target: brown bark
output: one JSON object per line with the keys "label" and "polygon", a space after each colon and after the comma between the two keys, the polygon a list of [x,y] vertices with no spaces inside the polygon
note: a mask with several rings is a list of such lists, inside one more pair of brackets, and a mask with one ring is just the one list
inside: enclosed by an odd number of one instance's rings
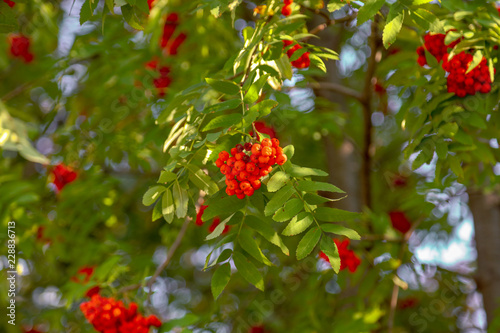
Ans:
{"label": "brown bark", "polygon": [[500,196],[496,194],[487,194],[469,191],[469,206],[472,212],[474,218],[475,234],[475,238],[477,253],[477,278],[478,290],[482,293],[484,306],[487,316],[488,324],[494,319],[494,313],[500,306]]}

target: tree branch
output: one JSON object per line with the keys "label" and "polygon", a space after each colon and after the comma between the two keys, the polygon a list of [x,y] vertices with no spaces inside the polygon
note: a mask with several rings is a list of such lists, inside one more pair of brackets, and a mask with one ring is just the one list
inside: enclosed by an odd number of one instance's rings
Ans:
{"label": "tree branch", "polygon": [[351,97],[361,102],[363,102],[363,95],[359,92],[355,90],[333,82],[314,82],[307,85],[311,88],[314,89],[322,90],[326,90],[338,93],[348,97]]}

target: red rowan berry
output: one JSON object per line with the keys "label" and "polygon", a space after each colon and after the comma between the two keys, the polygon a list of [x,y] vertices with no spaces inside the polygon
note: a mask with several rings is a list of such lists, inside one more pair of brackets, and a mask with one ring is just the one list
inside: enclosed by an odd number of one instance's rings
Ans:
{"label": "red rowan berry", "polygon": [[273,138],[271,139],[272,143],[272,146],[275,148],[279,147],[279,143],[280,143],[278,139],[277,138]]}
{"label": "red rowan berry", "polygon": [[259,159],[259,155],[251,155],[250,157],[250,161],[254,163],[258,163]]}
{"label": "red rowan berry", "polygon": [[247,151],[251,151],[252,145],[250,142],[248,142],[244,144],[244,150]]}
{"label": "red rowan berry", "polygon": [[224,162],[228,160],[229,158],[230,157],[228,152],[227,151],[223,151],[219,153],[219,159]]}
{"label": "red rowan berry", "polygon": [[241,171],[236,168],[233,168],[231,172],[232,174],[233,175],[235,176]]}
{"label": "red rowan berry", "polygon": [[254,193],[254,188],[250,187],[244,191],[244,194],[247,196],[252,196]]}
{"label": "red rowan berry", "polygon": [[236,160],[234,157],[230,157],[229,159],[228,157],[227,164],[227,165],[231,167],[235,164]]}
{"label": "red rowan berry", "polygon": [[238,161],[242,160],[244,155],[246,154],[240,152],[235,155],[235,159]]}
{"label": "red rowan berry", "polygon": [[234,167],[237,171],[241,171],[244,170],[246,165],[245,162],[241,161],[237,161],[234,166]]}
{"label": "red rowan berry", "polygon": [[220,159],[221,158],[217,159],[215,163],[218,168],[219,168],[223,165],[226,164]]}
{"label": "red rowan berry", "polygon": [[258,180],[253,180],[250,182],[253,189],[256,190],[260,189],[261,185],[261,181],[257,179]]}
{"label": "red rowan berry", "polygon": [[250,156],[249,156],[245,154],[244,154],[242,159],[245,163],[249,163],[251,161]]}
{"label": "red rowan berry", "polygon": [[268,146],[264,146],[261,151],[261,155],[265,157],[270,157],[272,154],[272,148]]}
{"label": "red rowan berry", "polygon": [[242,194],[243,193],[243,189],[242,191],[239,187],[236,189],[235,188],[235,193],[238,194]]}
{"label": "red rowan berry", "polygon": [[278,155],[276,159],[276,163],[281,166],[281,165],[285,164],[285,163],[287,160],[287,156],[284,154],[280,155]]}
{"label": "red rowan berry", "polygon": [[230,181],[228,185],[227,185],[230,190],[235,190],[239,188],[238,182],[234,179]]}
{"label": "red rowan berry", "polygon": [[260,175],[263,176],[263,177],[268,175],[269,173],[270,172],[266,169],[261,169],[260,171]]}
{"label": "red rowan berry", "polygon": [[228,196],[233,196],[235,193],[236,192],[228,187],[226,189],[226,194],[230,195]]}
{"label": "red rowan berry", "polygon": [[252,147],[251,151],[253,155],[257,155],[257,156],[261,154],[262,147],[261,144],[254,144]]}
{"label": "red rowan berry", "polygon": [[270,139],[266,138],[264,138],[261,142],[262,147],[272,147],[272,143]]}
{"label": "red rowan berry", "polygon": [[259,162],[263,164],[267,164],[268,163],[270,158],[267,156],[260,156],[259,158]]}
{"label": "red rowan berry", "polygon": [[292,11],[292,7],[290,5],[286,5],[282,7],[281,13],[283,16],[287,16],[291,15]]}
{"label": "red rowan berry", "polygon": [[231,148],[231,150],[230,151],[232,156],[235,156],[238,152],[239,151],[235,148]]}
{"label": "red rowan berry", "polygon": [[226,175],[226,179],[231,180],[232,180],[236,177],[231,173],[227,174]]}
{"label": "red rowan berry", "polygon": [[251,186],[250,182],[246,181],[242,181],[240,184],[240,189],[244,191],[249,188],[251,187]]}
{"label": "red rowan berry", "polygon": [[246,171],[250,173],[254,172],[256,167],[257,166],[253,163],[247,163],[246,166]]}
{"label": "red rowan berry", "polygon": [[254,171],[253,173],[252,171],[252,175],[259,176],[260,174],[260,168],[256,167]]}
{"label": "red rowan berry", "polygon": [[250,176],[248,172],[244,171],[242,171],[242,173],[241,171],[239,175],[241,179],[242,181],[243,179],[243,181],[248,179],[249,175]]}
{"label": "red rowan berry", "polygon": [[240,199],[244,199],[245,198],[245,194],[241,193],[242,194],[236,194],[237,198]]}
{"label": "red rowan berry", "polygon": [[243,145],[239,144],[238,144],[234,147],[239,151],[237,152],[242,152],[244,149]]}
{"label": "red rowan berry", "polygon": [[229,166],[225,164],[220,167],[220,171],[222,174],[226,174],[228,172],[228,168],[230,170]]}
{"label": "red rowan berry", "polygon": [[272,157],[271,157],[268,162],[269,165],[273,165],[276,164],[276,158]]}
{"label": "red rowan berry", "polygon": [[280,155],[284,154],[283,148],[281,147],[277,147],[276,150],[276,155]]}

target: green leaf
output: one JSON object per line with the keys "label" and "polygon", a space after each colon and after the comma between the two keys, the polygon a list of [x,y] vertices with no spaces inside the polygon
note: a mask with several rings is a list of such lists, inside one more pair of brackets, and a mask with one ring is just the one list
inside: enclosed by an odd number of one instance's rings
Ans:
{"label": "green leaf", "polygon": [[292,185],[286,185],[286,186],[282,188],[277,192],[276,192],[266,206],[264,212],[265,215],[268,216],[272,214],[285,204],[286,201],[292,196],[295,191]]}
{"label": "green leaf", "polygon": [[229,262],[218,267],[214,273],[212,277],[211,284],[211,288],[214,299],[216,300],[222,292],[227,285],[230,279],[231,275],[231,268]]}
{"label": "green leaf", "polygon": [[360,213],[351,212],[335,208],[323,207],[318,207],[314,212],[317,219],[323,221],[328,222],[332,222],[351,221],[360,217]]}
{"label": "green leaf", "polygon": [[114,1],[112,0],[105,0],[106,5],[111,13],[115,12],[114,11]]}
{"label": "green leaf", "polygon": [[262,291],[264,291],[264,282],[263,277],[254,265],[249,261],[248,261],[244,255],[238,252],[233,252],[233,260],[236,267],[243,278],[250,283]]}
{"label": "green leaf", "polygon": [[212,105],[209,107],[203,110],[203,113],[214,113],[227,110],[234,109],[241,105],[241,100],[239,99],[233,99],[226,101]]}
{"label": "green leaf", "polygon": [[143,13],[148,14],[150,13],[149,8],[148,1],[146,0],[135,0],[135,6],[140,9]]}
{"label": "green leaf", "polygon": [[166,222],[170,223],[173,221],[174,217],[174,213],[175,209],[174,204],[172,193],[170,189],[167,189],[164,194],[162,200],[162,214]]}
{"label": "green leaf", "polygon": [[337,187],[329,183],[312,181],[300,181],[297,186],[298,190],[303,191],[309,192],[320,191],[327,191],[337,193],[346,193]]}
{"label": "green leaf", "polygon": [[206,236],[205,240],[210,240],[216,238],[222,234],[225,228],[227,223],[232,219],[235,214],[232,215],[219,223],[215,229],[210,234]]}
{"label": "green leaf", "polygon": [[313,216],[308,212],[304,212],[299,214],[299,215],[292,219],[285,229],[283,230],[282,234],[286,236],[293,236],[301,233],[304,231],[312,224],[313,220]]}
{"label": "green leaf", "polygon": [[220,92],[231,95],[235,95],[240,93],[240,89],[239,85],[238,85],[232,81],[226,80],[215,79],[209,78],[205,78],[206,82],[214,89]]}
{"label": "green leaf", "polygon": [[[403,24],[404,18],[404,11],[402,11],[392,17],[386,24],[383,31],[383,43],[386,49],[393,43],[396,41],[397,36],[401,30]],[[393,5],[389,14],[390,18],[392,10],[395,6]]]}
{"label": "green leaf", "polygon": [[80,12],[80,25],[81,25],[90,19],[93,15],[94,10],[96,9],[99,1],[95,0],[92,0],[92,4],[89,0],[85,0],[85,1],[82,6]]}
{"label": "green leaf", "polygon": [[329,1],[331,2],[327,4],[327,9],[329,12],[333,12],[338,10],[344,7],[347,4],[340,2]]}
{"label": "green leaf", "polygon": [[289,177],[286,173],[282,171],[278,171],[271,177],[267,184],[267,188],[269,192],[275,192],[282,188],[289,179]]}
{"label": "green leaf", "polygon": [[361,238],[360,236],[355,230],[347,228],[343,226],[335,224],[321,224],[321,229],[326,232],[333,233],[338,235],[342,235],[354,240],[360,240]]}
{"label": "green leaf", "polygon": [[255,240],[252,236],[250,231],[247,229],[241,229],[239,236],[239,243],[244,250],[253,257],[257,260],[265,264],[265,265],[272,266],[272,263],[268,259],[262,252]]}
{"label": "green leaf", "polygon": [[176,181],[173,186],[173,193],[174,201],[176,209],[176,215],[178,218],[182,218],[186,216],[187,214],[189,198],[186,189],[182,188],[179,182],[177,181]]}
{"label": "green leaf", "polygon": [[163,186],[154,186],[149,189],[146,192],[143,196],[142,202],[144,206],[149,206],[155,202],[159,197],[161,193],[162,193],[167,189]]}
{"label": "green leaf", "polygon": [[366,1],[362,7],[358,10],[357,20],[357,24],[358,26],[369,20],[373,18],[382,7],[385,3],[385,0],[366,0]]}
{"label": "green leaf", "polygon": [[243,101],[248,104],[254,103],[254,102],[258,100],[260,91],[264,86],[267,80],[268,76],[269,75],[262,75],[257,81],[252,84],[244,96],[244,97]]}
{"label": "green leaf", "polygon": [[286,78],[287,79],[291,79],[293,75],[293,71],[288,57],[285,53],[282,57],[274,61],[282,77]]}
{"label": "green leaf", "polygon": [[177,177],[178,176],[174,173],[169,171],[161,171],[160,178],[159,176],[158,183],[160,183],[165,184],[176,179]]}
{"label": "green leaf", "polygon": [[289,220],[294,217],[304,209],[304,204],[301,199],[296,198],[292,198],[294,199],[289,200],[285,205],[277,210],[272,219],[278,222],[284,222]]}
{"label": "green leaf", "polygon": [[336,245],[332,239],[328,237],[323,237],[320,242],[320,247],[321,251],[326,254],[329,259],[331,267],[332,267],[336,274],[337,273],[338,273],[340,269],[340,258],[337,246]]}
{"label": "green leaf", "polygon": [[144,28],[140,23],[138,18],[137,17],[133,7],[129,5],[126,5],[121,7],[122,14],[125,20],[130,26],[131,27],[137,30],[144,30]]}
{"label": "green leaf", "polygon": [[162,204],[159,200],[155,205],[153,210],[152,219],[153,222],[157,220],[162,217]]}
{"label": "green leaf", "polygon": [[202,221],[207,221],[217,216],[226,215],[234,213],[241,209],[245,206],[246,202],[247,201],[239,199],[235,196],[225,196],[225,197],[210,204],[202,216]]}
{"label": "green leaf", "polygon": [[296,177],[317,176],[328,176],[328,173],[325,172],[321,170],[312,168],[305,167],[301,167],[296,165],[292,165],[292,166],[288,172],[291,176]]}
{"label": "green leaf", "polygon": [[468,68],[465,74],[467,74],[473,70],[479,65],[483,58],[483,54],[481,50],[477,50],[474,54],[472,62],[470,63]]}
{"label": "green leaf", "polygon": [[297,255],[297,260],[302,260],[311,253],[316,246],[322,236],[322,232],[320,228],[316,227],[311,229],[303,236],[298,245],[297,250],[296,257]]}
{"label": "green leaf", "polygon": [[19,30],[18,23],[17,19],[15,15],[13,15],[13,9],[10,8],[7,4],[2,1],[1,3],[0,1],[0,33],[6,33],[13,32]]}
{"label": "green leaf", "polygon": [[192,164],[186,164],[185,167],[190,171],[189,178],[193,183],[197,187],[205,192],[209,195],[212,195],[219,191],[219,189],[216,183],[202,170],[196,166]]}
{"label": "green leaf", "polygon": [[242,120],[242,118],[241,114],[237,113],[232,113],[234,114],[222,115],[217,117],[213,119],[203,128],[203,132],[222,127],[224,128],[228,128],[238,123]]}
{"label": "green leaf", "polygon": [[443,22],[433,13],[425,9],[421,8],[417,8],[417,9],[410,11],[410,15],[417,24],[425,30],[429,30],[431,32],[444,34],[446,33]]}
{"label": "green leaf", "polygon": [[258,111],[259,118],[260,117],[264,117],[271,113],[271,110],[277,106],[279,102],[273,101],[275,100],[266,99],[251,107],[249,111],[250,112],[252,112],[252,110]]}
{"label": "green leaf", "polygon": [[269,223],[264,221],[256,216],[250,215],[251,216],[246,216],[245,220],[245,224],[251,228],[255,230],[260,234],[268,241],[273,244],[279,247],[285,255],[289,255],[289,250],[283,242],[276,231],[271,227]]}

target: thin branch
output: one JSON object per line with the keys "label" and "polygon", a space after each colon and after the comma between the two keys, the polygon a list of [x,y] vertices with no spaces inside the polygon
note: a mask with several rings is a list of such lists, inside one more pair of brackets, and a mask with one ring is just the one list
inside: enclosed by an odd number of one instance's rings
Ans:
{"label": "thin branch", "polygon": [[[175,253],[180,245],[189,225],[190,220],[187,216],[174,242],[167,253],[167,257],[165,261],[158,267],[153,275],[149,280],[147,285],[150,292],[152,285],[165,268],[169,265]],[[137,289],[143,286],[142,283],[132,284],[133,285],[126,286],[118,290],[117,293],[123,293]]]}
{"label": "thin branch", "polygon": [[190,220],[187,216],[174,242],[168,251],[166,260],[159,266],[153,275],[149,280],[147,285],[149,290],[151,290],[151,287],[155,281],[165,268],[168,266],[181,243],[184,236],[187,230]]}
{"label": "thin branch", "polygon": [[338,93],[348,97],[351,97],[361,102],[363,102],[363,95],[359,92],[355,90],[333,82],[314,82],[307,85],[311,88],[314,89],[322,90],[326,90]]}

